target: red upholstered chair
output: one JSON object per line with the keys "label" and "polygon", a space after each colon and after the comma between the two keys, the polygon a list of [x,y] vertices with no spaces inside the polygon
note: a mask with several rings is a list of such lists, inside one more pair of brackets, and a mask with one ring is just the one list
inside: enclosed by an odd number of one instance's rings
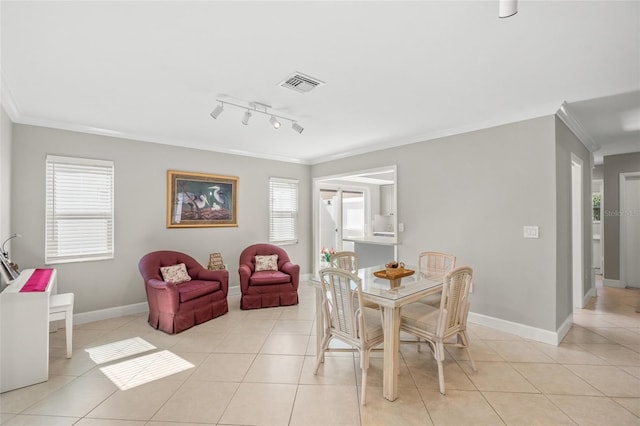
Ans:
{"label": "red upholstered chair", "polygon": [[[151,326],[171,334],[178,333],[199,324],[222,315],[228,312],[227,296],[228,292],[228,270],[207,270],[193,258],[183,253],[174,251],[156,251],[147,254],[140,259],[139,270],[144,280],[149,307],[149,316],[148,321]],[[161,267],[177,265],[184,262],[188,274],[191,280],[177,284],[165,282],[160,271]]]}
{"label": "red upholstered chair", "polygon": [[[239,263],[239,271],[241,291],[241,309],[251,309],[298,304],[299,266],[291,262],[286,251],[277,246],[269,244],[255,244],[244,249],[240,256]],[[270,270],[256,271],[256,256],[267,256],[277,254],[277,270]]]}

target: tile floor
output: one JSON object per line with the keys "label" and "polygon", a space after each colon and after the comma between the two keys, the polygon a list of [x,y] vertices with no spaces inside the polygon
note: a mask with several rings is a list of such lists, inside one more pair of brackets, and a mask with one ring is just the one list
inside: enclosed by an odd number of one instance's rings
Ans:
{"label": "tile floor", "polygon": [[[624,290],[599,287],[588,307],[575,313],[575,324],[559,347],[531,341],[470,323],[472,349],[479,371],[474,374],[461,351],[450,349],[445,363],[446,396],[439,394],[435,364],[426,349],[419,353],[414,345],[403,345],[399,400],[390,403],[382,398],[381,352],[375,354],[370,368],[366,407],[358,406],[360,374],[356,357],[349,353],[331,353],[316,377],[312,373],[315,353],[314,292],[305,284],[301,284],[299,306],[245,311],[239,310],[239,297],[230,297],[230,313],[172,337],[149,327],[143,314],[75,326],[73,359],[65,359],[63,330],[51,334],[50,381],[0,395],[1,425],[141,425],[155,426],[204,424],[213,425],[623,425],[640,425],[640,314],[634,311],[640,300],[640,290]],[[157,347],[156,351],[169,350],[193,364],[194,368],[121,392],[98,368],[85,349],[139,336]]]}

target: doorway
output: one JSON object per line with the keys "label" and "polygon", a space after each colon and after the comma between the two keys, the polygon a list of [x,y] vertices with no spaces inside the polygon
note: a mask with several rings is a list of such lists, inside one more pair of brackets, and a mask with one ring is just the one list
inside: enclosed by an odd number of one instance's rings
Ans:
{"label": "doorway", "polygon": [[[323,261],[322,249],[352,251],[361,254],[360,265],[366,265],[368,253],[363,248],[374,248],[374,254],[380,248],[391,253],[385,254],[384,259],[397,258],[397,216],[396,165],[313,178],[313,265],[314,274],[319,270]],[[377,225],[383,226],[385,229],[376,229]]]}
{"label": "doorway", "polygon": [[583,308],[584,289],[584,252],[583,237],[584,233],[583,206],[583,187],[582,160],[572,153],[571,166],[571,210],[572,258],[572,282],[573,304],[573,309],[579,309]]}
{"label": "doorway", "polygon": [[335,189],[324,185],[319,189],[319,236],[321,249],[326,249],[338,251],[346,250],[353,251],[352,239],[363,239],[365,234],[365,190],[347,190],[340,188]]}
{"label": "doorway", "polygon": [[640,253],[640,173],[620,173],[620,180],[620,277],[622,282],[628,287],[640,288],[640,262],[638,262],[638,253]]}

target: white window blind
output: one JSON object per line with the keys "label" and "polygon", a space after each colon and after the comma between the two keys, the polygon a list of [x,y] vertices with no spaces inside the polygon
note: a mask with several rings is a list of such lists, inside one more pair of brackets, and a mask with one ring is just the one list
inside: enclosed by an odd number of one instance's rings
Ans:
{"label": "white window blind", "polygon": [[269,183],[269,197],[270,216],[269,241],[278,244],[290,244],[297,243],[298,239],[298,180],[285,179],[279,178],[270,178]]}
{"label": "white window blind", "polygon": [[110,161],[64,157],[48,155],[46,159],[46,225],[45,264],[70,262],[109,259],[114,257],[114,163]]}

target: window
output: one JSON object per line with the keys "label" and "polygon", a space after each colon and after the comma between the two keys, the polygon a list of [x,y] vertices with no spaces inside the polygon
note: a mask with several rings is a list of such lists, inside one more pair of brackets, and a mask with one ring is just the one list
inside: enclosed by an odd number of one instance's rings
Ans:
{"label": "window", "polygon": [[46,161],[46,198],[45,263],[49,264],[82,261],[112,259],[114,255],[114,198],[113,194],[114,176],[114,166],[112,161],[95,160],[47,155]]}
{"label": "window", "polygon": [[297,243],[298,239],[298,180],[275,178],[270,178],[269,183],[269,202],[270,214],[269,241],[278,244],[290,244]]}

